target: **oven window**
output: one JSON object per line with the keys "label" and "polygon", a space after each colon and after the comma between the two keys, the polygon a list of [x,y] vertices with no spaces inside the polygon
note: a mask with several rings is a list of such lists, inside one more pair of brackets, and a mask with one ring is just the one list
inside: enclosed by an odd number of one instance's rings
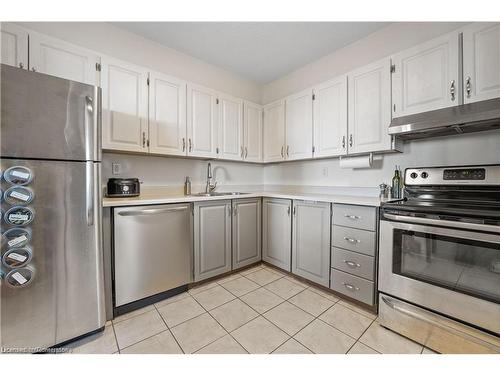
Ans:
{"label": "oven window", "polygon": [[419,232],[395,229],[394,233],[393,260],[393,272],[401,275],[494,302],[500,303],[500,245],[496,244]]}

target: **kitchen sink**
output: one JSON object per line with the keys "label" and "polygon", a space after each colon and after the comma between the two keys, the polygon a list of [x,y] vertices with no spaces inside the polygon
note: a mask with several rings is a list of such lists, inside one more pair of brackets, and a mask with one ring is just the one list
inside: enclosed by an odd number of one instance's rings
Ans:
{"label": "kitchen sink", "polygon": [[194,196],[206,197],[215,196],[236,196],[248,194],[250,193],[236,192],[214,192],[208,193],[203,192],[199,193],[191,194]]}

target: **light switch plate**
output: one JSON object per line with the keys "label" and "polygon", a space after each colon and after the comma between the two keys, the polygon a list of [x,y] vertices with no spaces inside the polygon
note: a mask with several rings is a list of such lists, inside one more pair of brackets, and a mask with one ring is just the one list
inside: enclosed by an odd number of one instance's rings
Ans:
{"label": "light switch plate", "polygon": [[120,175],[122,173],[122,169],[121,164],[117,163],[112,163],[112,174],[115,175]]}

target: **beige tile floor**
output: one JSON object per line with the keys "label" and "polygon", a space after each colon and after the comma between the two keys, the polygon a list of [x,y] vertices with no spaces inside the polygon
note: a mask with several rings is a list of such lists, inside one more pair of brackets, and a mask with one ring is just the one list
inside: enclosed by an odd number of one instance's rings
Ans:
{"label": "beige tile floor", "polygon": [[253,353],[296,354],[325,353],[371,354],[384,353],[433,353],[428,349],[380,326],[375,315],[335,296],[262,264],[238,273],[201,285],[182,294],[119,317],[107,323],[104,332],[71,344],[69,348],[71,353],[169,353],[173,354],[190,353],[234,354]]}

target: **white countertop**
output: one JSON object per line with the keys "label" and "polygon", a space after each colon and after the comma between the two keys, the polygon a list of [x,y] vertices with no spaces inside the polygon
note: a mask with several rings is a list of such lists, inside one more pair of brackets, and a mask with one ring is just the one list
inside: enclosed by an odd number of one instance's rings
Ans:
{"label": "white countertop", "polygon": [[139,197],[121,198],[103,198],[103,207],[131,206],[142,205],[177,203],[218,200],[239,199],[261,197],[291,199],[315,201],[372,206],[379,206],[384,201],[377,197],[348,195],[328,194],[300,193],[261,191],[234,196],[229,195],[223,196],[198,196],[194,195],[188,196],[178,193],[164,191],[160,189],[156,190],[152,189],[142,193]]}

